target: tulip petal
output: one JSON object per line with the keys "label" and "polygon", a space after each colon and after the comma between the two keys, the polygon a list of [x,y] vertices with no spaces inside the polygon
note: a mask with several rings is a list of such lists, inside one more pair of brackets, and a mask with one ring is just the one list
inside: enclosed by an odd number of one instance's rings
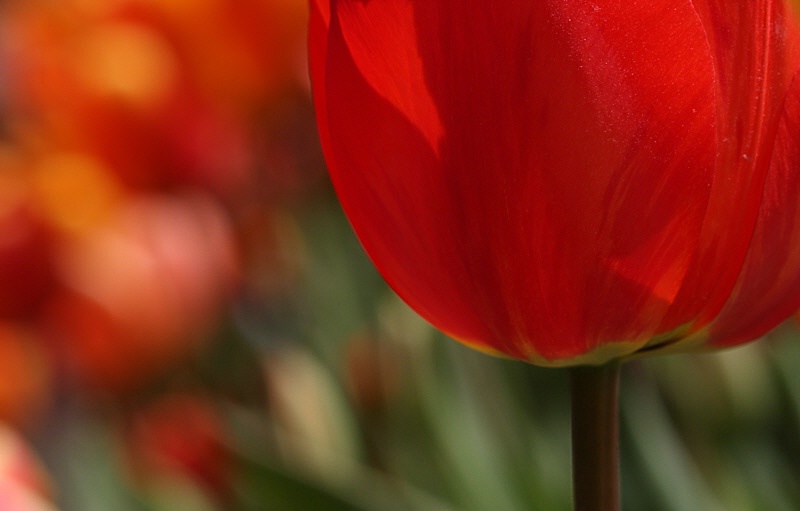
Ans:
{"label": "tulip petal", "polygon": [[797,30],[783,2],[771,0],[695,0],[694,4],[703,22],[712,51],[716,73],[717,138],[720,142],[716,165],[717,169],[697,254],[681,289],[660,330],[670,331],[686,323],[687,318],[693,318],[693,329],[701,329],[713,319],[725,303],[737,279],[755,227],[772,155],[774,137],[780,121],[783,104],[793,73],[800,63],[797,56]]}
{"label": "tulip petal", "polygon": [[[440,201],[435,192],[443,188],[436,173],[428,172],[429,183],[425,183],[426,173],[436,166],[436,158],[433,149],[415,128],[393,105],[377,94],[365,80],[343,43],[338,18],[328,19],[324,48],[325,62],[311,60],[312,78],[318,80],[314,95],[321,140],[331,175],[342,204],[367,251],[380,269],[391,268],[383,273],[387,281],[422,315],[456,336],[480,329],[479,325],[464,325],[474,314],[467,303],[468,297],[458,292],[462,286],[456,275],[436,267],[442,261],[452,261],[453,266],[460,264],[459,247],[447,243],[447,235],[439,231],[435,212],[430,223],[421,222],[419,217],[408,218],[405,202],[413,200],[417,209],[434,208]],[[322,46],[321,37],[314,30],[323,30],[327,0],[319,0],[312,5],[311,43]],[[414,36],[393,34],[402,43]],[[398,29],[411,28],[411,24],[398,24]],[[414,91],[406,91],[408,98],[415,96]],[[385,18],[390,20],[395,13],[390,11]],[[382,26],[376,16],[376,26]],[[435,256],[430,251],[439,249]]]}
{"label": "tulip petal", "polygon": [[712,346],[728,346],[748,341],[761,336],[800,307],[800,216],[800,139],[800,72],[795,77],[790,94],[786,98],[780,125],[777,133],[772,164],[767,177],[755,232],[741,273],[731,296],[718,316],[710,326],[710,341]]}
{"label": "tulip petal", "polygon": [[[712,55],[700,20],[690,1],[615,2],[508,1],[497,7],[486,1],[332,0],[323,76],[315,71],[316,104],[325,110],[320,129],[334,185],[364,247],[389,283],[410,305],[439,328],[469,343],[542,364],[556,364],[590,353],[602,353],[587,361],[599,362],[642,345],[654,334],[683,283],[705,220],[713,176],[717,132],[714,123],[715,90]],[[595,350],[606,343],[620,343],[620,350]]]}

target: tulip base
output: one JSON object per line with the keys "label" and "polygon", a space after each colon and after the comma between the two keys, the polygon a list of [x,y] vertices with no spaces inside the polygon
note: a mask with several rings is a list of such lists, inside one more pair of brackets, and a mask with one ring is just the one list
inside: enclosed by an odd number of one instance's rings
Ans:
{"label": "tulip base", "polygon": [[620,363],[611,363],[603,366],[580,366],[571,369],[572,444],[573,482],[574,511],[620,511],[619,472],[618,411]]}

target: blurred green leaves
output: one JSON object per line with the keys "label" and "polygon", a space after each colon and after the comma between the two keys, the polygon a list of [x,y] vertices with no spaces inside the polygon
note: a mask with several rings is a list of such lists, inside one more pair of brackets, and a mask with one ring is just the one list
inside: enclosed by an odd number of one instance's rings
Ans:
{"label": "blurred green leaves", "polygon": [[[58,480],[70,488],[61,494],[64,510],[179,511],[183,509],[233,511],[566,511],[570,509],[570,462],[567,372],[488,357],[464,347],[434,331],[395,297],[372,269],[330,195],[296,214],[306,245],[302,281],[292,290],[283,313],[262,316],[263,307],[237,307],[214,347],[196,361],[194,368],[163,383],[162,389],[186,385],[209,397],[221,409],[231,458],[231,494],[226,502],[213,497],[190,479],[161,478],[144,486],[133,485],[119,446],[125,442],[116,426],[124,407],[98,408],[66,416],[50,437],[62,439],[45,451]],[[622,472],[624,508],[657,511],[761,511],[789,511],[800,507],[796,475],[800,472],[800,333],[789,323],[766,340],[728,351],[709,355],[679,355],[637,360],[624,366],[622,385]]]}

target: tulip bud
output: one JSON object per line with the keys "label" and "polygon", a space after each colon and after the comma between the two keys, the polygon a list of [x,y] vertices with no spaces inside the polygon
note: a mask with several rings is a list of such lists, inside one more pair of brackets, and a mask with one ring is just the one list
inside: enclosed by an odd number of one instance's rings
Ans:
{"label": "tulip bud", "polygon": [[597,364],[650,351],[718,348],[756,339],[800,306],[800,166],[800,33],[786,0],[653,0],[646,2],[483,1],[313,0],[310,27],[311,72],[320,134],[330,173],[344,209],[368,254],[391,286],[409,305],[441,330],[478,349],[548,366]]}

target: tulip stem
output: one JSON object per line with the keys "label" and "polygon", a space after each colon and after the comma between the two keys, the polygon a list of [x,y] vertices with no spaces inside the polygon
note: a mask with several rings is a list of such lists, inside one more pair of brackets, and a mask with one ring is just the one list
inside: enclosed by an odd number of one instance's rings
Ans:
{"label": "tulip stem", "polygon": [[571,369],[572,443],[573,483],[574,511],[620,511],[619,470],[618,413],[620,363],[613,362],[599,367],[589,366],[579,366]]}

